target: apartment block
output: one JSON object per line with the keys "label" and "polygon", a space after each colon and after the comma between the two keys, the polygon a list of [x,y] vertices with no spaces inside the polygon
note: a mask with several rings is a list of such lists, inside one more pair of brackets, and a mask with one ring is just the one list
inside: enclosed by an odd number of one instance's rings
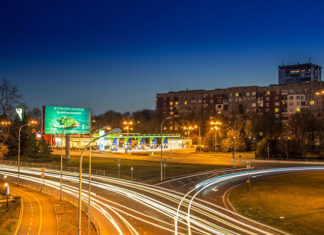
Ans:
{"label": "apartment block", "polygon": [[175,92],[161,93],[157,94],[156,101],[156,111],[165,117],[170,116],[184,116],[192,114],[203,114],[213,116],[218,114],[227,115],[237,114],[246,115],[254,113],[261,115],[265,113],[274,113],[276,117],[280,116],[286,118],[290,115],[298,112],[302,112],[308,110],[316,115],[316,117],[323,117],[324,109],[323,97],[322,92],[324,82],[308,82],[290,83],[283,85],[255,86],[233,87],[224,89],[206,90],[187,90]]}
{"label": "apartment block", "polygon": [[321,81],[321,66],[315,64],[309,63],[305,63],[307,64],[286,65],[278,67],[278,84],[280,85],[284,85],[289,83],[293,83],[311,81]]}

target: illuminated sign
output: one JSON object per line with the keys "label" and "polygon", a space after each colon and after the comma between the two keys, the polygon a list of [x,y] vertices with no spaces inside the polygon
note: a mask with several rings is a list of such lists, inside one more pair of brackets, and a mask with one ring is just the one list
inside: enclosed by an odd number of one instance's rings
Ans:
{"label": "illuminated sign", "polygon": [[17,106],[16,111],[19,117],[20,121],[22,121],[23,117],[23,108],[18,108]]}
{"label": "illuminated sign", "polygon": [[90,134],[91,128],[91,113],[90,109],[75,107],[48,106],[43,106],[43,116],[44,134],[62,134],[64,129],[64,134]]}

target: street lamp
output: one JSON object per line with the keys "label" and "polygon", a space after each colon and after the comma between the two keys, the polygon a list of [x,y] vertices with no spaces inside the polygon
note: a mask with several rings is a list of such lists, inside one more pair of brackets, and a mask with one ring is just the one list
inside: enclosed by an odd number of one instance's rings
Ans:
{"label": "street lamp", "polygon": [[79,200],[78,207],[79,205],[78,212],[78,235],[81,235],[81,215],[82,197],[81,199],[82,191],[82,165],[83,157],[85,150],[93,143],[91,142],[97,141],[97,140],[110,134],[112,134],[121,133],[122,131],[118,128],[112,130],[106,134],[93,139],[88,143],[82,151],[80,156],[79,165]]}
{"label": "street lamp", "polygon": [[161,183],[163,180],[163,142],[162,137],[163,127],[163,123],[167,120],[169,120],[173,118],[174,117],[166,117],[166,118],[162,120],[161,125]]}
{"label": "street lamp", "polygon": [[[88,195],[88,234],[90,234],[90,213],[91,195],[91,173],[92,165],[91,167],[92,151],[92,144],[91,144],[93,136],[98,132],[103,129],[106,129],[111,130],[111,127],[107,125],[101,128],[99,128],[92,133],[94,134],[90,134],[90,139],[89,144],[90,142],[89,151],[89,176]],[[102,137],[101,135],[100,138]]]}
{"label": "street lamp", "polygon": [[123,123],[125,131],[126,129],[128,134],[129,134],[129,131],[134,129],[131,127],[133,125],[133,121],[124,121]]}
{"label": "street lamp", "polygon": [[2,142],[4,143],[8,138],[9,136],[10,130],[9,126],[10,128],[11,122],[9,121],[4,120],[0,122],[0,126],[7,127],[8,127],[8,131],[7,136],[5,136]]}
{"label": "street lamp", "polygon": [[192,132],[197,129],[198,129],[199,141],[199,146],[201,143],[200,132],[200,128],[196,125],[187,125],[189,126],[185,126],[182,128],[186,131],[187,129],[187,135],[189,139],[190,131]]}
{"label": "street lamp", "polygon": [[324,90],[320,90],[322,91],[319,91],[315,93],[317,96],[322,95],[324,95]]}
{"label": "street lamp", "polygon": [[21,131],[23,127],[37,124],[38,122],[36,120],[32,120],[28,123],[23,125],[19,128],[18,141],[18,162],[17,160],[18,168],[18,185],[20,181],[20,153],[21,149],[20,144]]}
{"label": "street lamp", "polygon": [[215,121],[211,121],[210,123],[211,127],[212,125],[211,130],[215,130],[215,154],[216,156],[217,148],[217,131],[219,130],[219,126],[223,124],[222,123],[218,121],[214,122]]}

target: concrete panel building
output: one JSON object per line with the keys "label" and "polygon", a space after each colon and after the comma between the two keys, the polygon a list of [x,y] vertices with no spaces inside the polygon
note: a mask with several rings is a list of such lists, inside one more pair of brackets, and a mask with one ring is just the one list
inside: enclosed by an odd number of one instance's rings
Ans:
{"label": "concrete panel building", "polygon": [[308,64],[299,64],[293,65],[279,66],[278,69],[278,83],[279,85],[283,85],[291,83],[304,82],[309,81],[313,82],[314,81],[321,81],[321,66],[316,65],[311,63],[306,63]]}
{"label": "concrete panel building", "polygon": [[273,112],[277,117],[287,118],[288,116],[297,112],[302,112],[308,110],[313,113],[316,117],[323,117],[324,110],[323,107],[323,95],[317,95],[323,91],[323,82],[306,82],[290,83],[283,85],[232,87],[224,89],[206,90],[187,90],[175,92],[161,93],[157,94],[156,101],[156,111],[165,117],[178,115],[183,116],[191,114],[203,114],[213,116],[220,114],[227,115],[238,114],[242,114],[246,115],[252,113],[261,114]]}

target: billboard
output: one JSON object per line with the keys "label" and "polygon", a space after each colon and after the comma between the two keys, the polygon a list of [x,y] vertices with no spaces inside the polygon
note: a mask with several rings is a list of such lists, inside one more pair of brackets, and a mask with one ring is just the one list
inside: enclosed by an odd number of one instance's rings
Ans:
{"label": "billboard", "polygon": [[51,106],[43,106],[43,126],[45,134],[53,135],[57,135],[62,134],[63,129],[65,134],[90,134],[91,128],[91,113],[90,109],[85,108],[73,107]]}

